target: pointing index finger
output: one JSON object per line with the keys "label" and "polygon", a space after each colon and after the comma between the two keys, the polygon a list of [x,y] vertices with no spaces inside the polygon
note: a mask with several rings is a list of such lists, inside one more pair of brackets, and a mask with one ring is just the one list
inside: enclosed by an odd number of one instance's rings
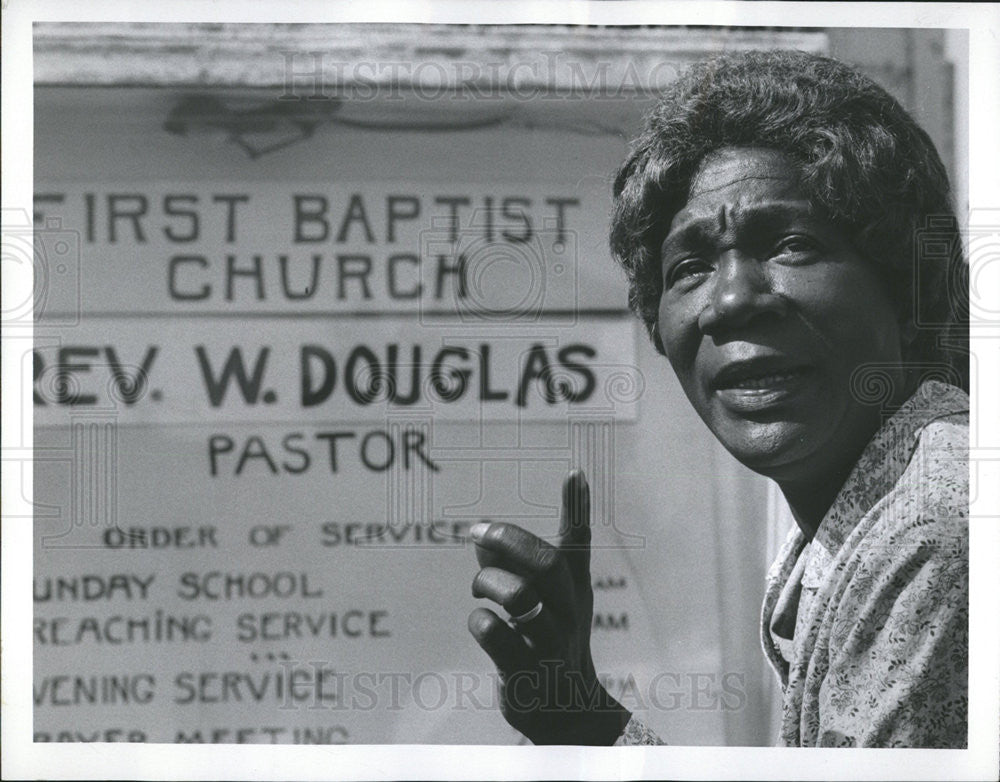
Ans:
{"label": "pointing index finger", "polygon": [[582,470],[573,470],[564,481],[562,489],[562,509],[559,533],[558,548],[564,552],[575,577],[589,579],[590,552],[592,535],[590,523],[590,492],[588,483]]}

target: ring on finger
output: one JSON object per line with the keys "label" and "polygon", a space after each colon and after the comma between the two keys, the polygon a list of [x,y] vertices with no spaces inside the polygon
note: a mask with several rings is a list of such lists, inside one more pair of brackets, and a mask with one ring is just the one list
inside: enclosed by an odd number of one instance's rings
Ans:
{"label": "ring on finger", "polygon": [[511,616],[511,621],[515,624],[525,624],[539,616],[543,608],[543,604],[541,600],[539,600],[536,605],[526,612],[515,616]]}

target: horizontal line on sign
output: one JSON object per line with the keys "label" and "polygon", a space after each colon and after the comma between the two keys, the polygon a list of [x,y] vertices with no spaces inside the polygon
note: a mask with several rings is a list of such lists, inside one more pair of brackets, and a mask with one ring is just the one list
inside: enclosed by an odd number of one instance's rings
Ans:
{"label": "horizontal line on sign", "polygon": [[85,312],[81,314],[53,312],[34,322],[36,326],[59,326],[64,324],[57,323],[47,324],[47,320],[57,321],[61,320],[94,318],[149,319],[225,318],[325,319],[353,319],[364,318],[407,319],[418,320],[422,317],[447,319],[460,323],[467,322],[479,325],[529,325],[536,319],[544,320],[574,316],[604,318],[622,317],[630,314],[629,310],[621,308],[582,308],[578,309],[556,309],[543,311],[522,319],[506,320],[501,318],[481,317],[473,313],[463,315],[447,310],[395,311],[306,311],[298,312],[276,311],[214,311],[210,312],[190,311],[146,311],[142,312],[108,311]]}
{"label": "horizontal line on sign", "polygon": [[[550,424],[565,427],[571,424],[606,424],[610,421],[617,425],[637,423],[636,419],[613,417],[613,413],[602,411],[592,412],[582,411],[574,414],[570,413],[561,418],[543,418],[535,416],[476,419],[438,419],[433,416],[404,420],[375,420],[367,419],[345,420],[310,420],[296,419],[236,420],[216,419],[156,421],[118,421],[107,415],[97,415],[88,420],[85,413],[66,416],[66,420],[56,423],[33,423],[34,429],[52,431],[69,429],[73,424],[112,423],[117,427],[161,429],[172,428],[192,428],[208,432],[223,427],[273,427],[277,428],[302,427],[313,429],[328,427],[337,427],[358,429],[380,427],[384,429],[392,425],[411,426],[430,422],[436,426],[453,425],[468,428],[471,424],[476,426],[522,424]],[[512,452],[521,453],[550,452],[554,455],[565,454],[566,445],[462,445],[437,445],[440,450],[462,454],[461,462],[468,459],[467,451],[472,450],[495,453],[499,459]],[[35,460],[45,460],[38,455],[55,450],[61,451],[65,446],[35,446]]]}

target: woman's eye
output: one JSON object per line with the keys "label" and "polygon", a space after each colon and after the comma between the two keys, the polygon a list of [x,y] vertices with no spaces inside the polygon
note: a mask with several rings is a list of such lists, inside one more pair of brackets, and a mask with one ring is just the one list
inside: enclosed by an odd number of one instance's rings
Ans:
{"label": "woman's eye", "polygon": [[710,266],[703,260],[699,258],[690,258],[681,261],[673,265],[669,271],[666,280],[667,287],[670,287],[676,283],[686,279],[707,273],[711,270]]}
{"label": "woman's eye", "polygon": [[812,253],[818,250],[818,246],[814,240],[807,236],[801,235],[793,235],[782,238],[775,246],[772,253],[774,256],[786,255],[798,255]]}

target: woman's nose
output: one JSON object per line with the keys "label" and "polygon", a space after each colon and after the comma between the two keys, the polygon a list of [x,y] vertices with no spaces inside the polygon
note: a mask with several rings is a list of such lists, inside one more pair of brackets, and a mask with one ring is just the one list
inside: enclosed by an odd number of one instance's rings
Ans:
{"label": "woman's nose", "polygon": [[787,303],[784,297],[774,291],[773,285],[760,261],[753,257],[734,250],[721,255],[714,278],[710,281],[709,299],[699,318],[699,325],[703,333],[713,336],[730,329],[745,327],[762,316],[783,317],[787,310]]}

